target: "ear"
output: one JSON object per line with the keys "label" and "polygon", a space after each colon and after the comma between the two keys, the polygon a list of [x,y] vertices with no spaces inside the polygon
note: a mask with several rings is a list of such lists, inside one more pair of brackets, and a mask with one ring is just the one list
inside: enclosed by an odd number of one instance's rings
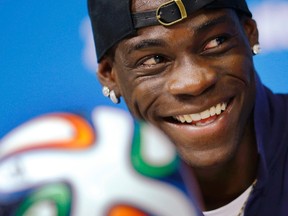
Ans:
{"label": "ear", "polygon": [[245,17],[242,21],[243,28],[246,34],[248,41],[250,45],[250,47],[252,47],[256,44],[259,44],[259,34],[256,21],[253,19]]}
{"label": "ear", "polygon": [[103,58],[98,65],[98,69],[97,74],[98,79],[102,85],[107,87],[111,90],[115,90],[114,91],[117,97],[119,97],[121,96],[119,90],[116,80],[116,73],[113,66],[113,62],[110,58],[106,57],[103,57]]}

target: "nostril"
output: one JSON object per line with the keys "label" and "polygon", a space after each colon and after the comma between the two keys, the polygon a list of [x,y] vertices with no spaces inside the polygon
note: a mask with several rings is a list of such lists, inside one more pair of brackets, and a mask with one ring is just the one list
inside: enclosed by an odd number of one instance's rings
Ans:
{"label": "nostril", "polygon": [[196,96],[200,95],[209,90],[213,89],[217,81],[217,77],[214,75],[204,72],[202,72],[196,74],[195,72],[188,76],[174,76],[173,80],[172,77],[168,83],[167,81],[167,87],[169,92],[174,95],[189,95]]}

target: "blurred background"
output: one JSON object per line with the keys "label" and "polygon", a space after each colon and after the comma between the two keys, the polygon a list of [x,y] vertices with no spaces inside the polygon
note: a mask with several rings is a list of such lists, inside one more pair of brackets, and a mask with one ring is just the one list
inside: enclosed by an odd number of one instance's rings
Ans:
{"label": "blurred background", "polygon": [[[68,3],[64,0],[50,1],[20,0],[15,1],[9,0],[0,0],[0,25],[1,29],[0,40],[0,96],[1,100],[0,111],[0,138],[18,125],[34,117],[48,112],[63,111],[74,112],[89,116],[94,107],[100,105],[106,105],[113,106],[111,102],[102,96],[101,87],[96,79],[95,73],[96,63],[93,42],[87,12],[86,1],[72,0]],[[259,26],[261,46],[263,51],[261,55],[255,57],[256,67],[264,83],[276,92],[288,92],[288,30],[287,26],[288,14],[288,0],[248,0],[249,5]],[[116,107],[127,109],[123,103]]]}

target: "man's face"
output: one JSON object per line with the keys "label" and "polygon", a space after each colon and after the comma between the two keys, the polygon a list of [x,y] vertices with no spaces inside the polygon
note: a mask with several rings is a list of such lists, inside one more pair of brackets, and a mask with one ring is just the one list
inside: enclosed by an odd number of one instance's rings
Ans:
{"label": "man's face", "polygon": [[[138,30],[137,35],[120,42],[116,49],[111,71],[120,94],[124,97],[130,111],[135,117],[146,120],[159,128],[170,137],[175,144],[182,158],[191,165],[197,167],[214,166],[232,157],[245,134],[245,129],[251,116],[255,96],[254,71],[251,50],[252,42],[250,38],[251,26],[242,23],[234,11],[227,9],[222,10],[202,11],[185,20],[168,28],[160,25],[145,28]],[[135,10],[143,10],[142,5],[134,4]],[[145,4],[144,9],[155,9],[154,5],[149,8],[149,4]]]}

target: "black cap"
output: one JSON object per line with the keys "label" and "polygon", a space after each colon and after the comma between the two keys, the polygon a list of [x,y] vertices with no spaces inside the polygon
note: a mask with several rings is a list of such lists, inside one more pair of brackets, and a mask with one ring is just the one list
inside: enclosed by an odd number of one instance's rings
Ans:
{"label": "black cap", "polygon": [[252,15],[248,8],[247,4],[245,0],[173,0],[163,4],[158,7],[157,10],[134,13],[131,12],[131,0],[88,0],[88,8],[91,21],[98,63],[107,51],[123,39],[135,33],[137,29],[144,27],[155,25],[163,25],[167,26],[172,25],[184,19],[188,16],[201,9],[210,9],[231,8],[244,13],[251,18]]}

